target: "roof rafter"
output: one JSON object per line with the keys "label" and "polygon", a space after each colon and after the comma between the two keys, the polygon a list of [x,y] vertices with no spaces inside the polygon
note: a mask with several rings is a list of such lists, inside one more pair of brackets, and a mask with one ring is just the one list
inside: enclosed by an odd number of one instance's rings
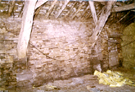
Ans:
{"label": "roof rafter", "polygon": [[85,9],[83,13],[82,14],[82,18],[83,16],[89,8],[89,4]]}
{"label": "roof rafter", "polygon": [[97,21],[97,17],[95,8],[94,3],[93,1],[89,1],[89,3],[92,15],[95,25],[96,25]]}
{"label": "roof rafter", "polygon": [[69,14],[71,10],[72,12],[72,8],[77,4],[75,2],[71,7],[69,11],[68,12],[64,17],[65,19]]}
{"label": "roof rafter", "polygon": [[72,18],[73,20],[76,15],[80,10],[85,3],[86,2],[82,2],[82,3],[77,10],[73,16]]}
{"label": "roof rafter", "polygon": [[65,8],[69,1],[70,0],[66,0],[68,1],[65,1],[65,3],[62,7],[61,9],[55,17],[56,18],[60,17],[59,16]]}
{"label": "roof rafter", "polygon": [[15,5],[15,0],[12,0],[12,2],[9,8],[8,13],[9,17],[12,13]]}
{"label": "roof rafter", "polygon": [[54,1],[46,14],[45,16],[47,19],[52,10],[57,1],[58,0],[54,0]]}

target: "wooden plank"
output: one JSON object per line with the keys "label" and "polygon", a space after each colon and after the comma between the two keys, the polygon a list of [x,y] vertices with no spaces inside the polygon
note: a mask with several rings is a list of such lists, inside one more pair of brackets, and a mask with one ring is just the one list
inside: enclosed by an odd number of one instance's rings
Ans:
{"label": "wooden plank", "polygon": [[49,14],[51,13],[53,8],[57,1],[58,0],[54,0],[54,1],[48,11],[45,16],[45,18],[48,18]]}
{"label": "wooden plank", "polygon": [[36,4],[35,9],[36,9],[49,0],[38,0]]}
{"label": "wooden plank", "polygon": [[[103,8],[102,12],[98,21],[97,20],[97,24],[93,32],[92,39],[90,39],[94,42],[93,43],[91,47],[91,49],[94,47],[97,40],[106,22],[111,12],[112,7],[112,3],[113,5],[114,1],[109,1],[106,8]],[[105,10],[104,11],[104,9],[105,9]]]}
{"label": "wooden plank", "polygon": [[135,9],[135,4],[133,3],[131,4],[118,7],[114,7],[112,10],[112,12],[117,12],[124,11],[128,10]]}
{"label": "wooden plank", "polygon": [[89,1],[89,3],[92,15],[95,25],[96,25],[97,21],[97,17],[95,8],[94,3],[93,1]]}
{"label": "wooden plank", "polygon": [[8,12],[8,16],[11,16],[12,13],[15,5],[15,0],[12,0],[12,4],[11,2]]}
{"label": "wooden plank", "polygon": [[65,8],[69,1],[70,0],[66,0],[64,5],[63,5],[61,9],[55,17],[56,18],[58,18],[61,13]]}
{"label": "wooden plank", "polygon": [[76,15],[80,10],[85,3],[86,2],[82,2],[82,3],[77,10],[73,16],[72,18],[73,20]]}
{"label": "wooden plank", "polygon": [[25,1],[25,4],[23,14],[22,21],[21,30],[19,36],[17,47],[17,54],[19,59],[23,58],[27,58],[26,57],[27,48],[30,37],[31,30],[32,28],[33,18],[35,6],[37,0],[29,0]]}

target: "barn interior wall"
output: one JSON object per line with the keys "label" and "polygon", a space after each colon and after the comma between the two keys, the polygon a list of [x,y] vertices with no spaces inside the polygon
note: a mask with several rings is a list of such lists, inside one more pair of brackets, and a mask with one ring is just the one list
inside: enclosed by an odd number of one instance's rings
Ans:
{"label": "barn interior wall", "polygon": [[[17,54],[16,50],[17,42],[21,25],[21,20],[20,18],[16,19],[11,18],[5,19],[7,18],[3,18],[3,20],[1,20],[2,25],[1,26],[1,32],[3,43],[4,44],[1,44],[2,49],[1,50],[2,55],[0,56],[4,59],[1,59],[1,69],[5,68],[1,72],[1,74],[4,74],[4,71],[8,71],[9,75],[8,77],[15,77],[14,82],[18,80],[18,85],[23,85],[26,80],[31,80],[30,82],[28,81],[27,83],[33,83],[37,85],[39,85],[43,83],[47,80],[64,79],[75,76],[78,76],[83,75],[88,73],[92,73],[91,59],[90,54],[90,48],[92,43],[91,42],[90,37],[92,33],[93,27],[94,26],[92,22],[76,22],[74,21],[69,23],[67,22],[53,20],[35,21],[34,22],[28,49],[28,54],[27,52],[28,59],[27,66],[22,60],[18,61],[17,58]],[[11,72],[7,69],[13,69],[12,72]],[[27,76],[27,78],[26,79],[21,76]],[[6,66],[9,64],[8,68],[6,68]],[[7,76],[7,74],[4,75]],[[13,76],[10,75],[15,75]]]}
{"label": "barn interior wall", "polygon": [[[23,62],[23,60],[18,60],[17,57],[16,47],[19,34],[21,27],[21,19],[19,18],[14,18],[16,19],[11,18],[5,19],[7,18],[2,18],[1,23],[2,23],[1,28],[1,37],[3,44],[1,44],[1,75],[1,79],[6,78],[6,81],[10,81],[9,84],[1,84],[4,85],[9,85],[11,84],[21,86],[33,85],[38,86],[50,80],[63,79],[65,79],[76,76],[79,76],[90,73],[91,74],[93,73],[95,69],[100,71],[104,71],[110,68],[119,64],[118,61],[118,52],[110,54],[109,48],[114,47],[114,43],[110,45],[108,42],[108,37],[107,28],[105,27],[91,53],[91,46],[92,44],[91,37],[93,30],[94,26],[93,21],[86,22],[72,21],[68,22],[55,20],[36,20],[34,21],[27,53],[27,62]],[[96,67],[100,65],[102,66],[100,67]],[[115,60],[116,62],[113,61]]]}
{"label": "barn interior wall", "polygon": [[[0,86],[6,86],[10,88],[10,86],[39,86],[49,81],[57,80],[62,79],[67,79],[72,77],[81,76],[87,74],[92,74],[96,70],[101,71],[105,71],[108,69],[115,69],[122,64],[126,68],[134,68],[134,56],[134,42],[130,43],[132,38],[134,41],[134,24],[129,25],[132,27],[128,27],[124,31],[120,28],[122,24],[119,23],[121,20],[121,17],[123,17],[123,13],[117,13],[116,16],[112,15],[109,18],[109,22],[107,22],[100,35],[96,43],[94,48],[91,48],[92,42],[91,37],[93,30],[95,26],[92,18],[90,10],[88,6],[88,2],[70,2],[59,17],[57,20],[55,17],[60,9],[61,9],[63,2],[57,2],[56,4],[50,13],[48,17],[49,18],[45,17],[45,13],[47,13],[49,8],[53,2],[48,2],[44,5],[39,8],[35,11],[34,21],[30,39],[26,58],[18,61],[17,54],[17,45],[19,34],[21,27],[21,23],[22,19],[17,17],[22,17],[22,11],[24,2],[16,2],[13,11],[9,13],[8,9],[13,5],[8,2],[1,2],[0,13],[3,16],[0,19],[0,61]],[[96,8],[103,8],[104,4],[103,5],[95,3]],[[80,5],[82,5],[83,10],[77,11]],[[120,18],[118,22],[118,19],[114,20],[114,17]],[[120,39],[122,33],[123,32],[122,40]],[[125,46],[128,42],[131,45]],[[65,17],[61,20],[58,19],[62,17]],[[127,31],[131,28],[131,32]],[[99,12],[100,9],[95,9]],[[122,44],[119,43],[123,40]],[[12,17],[6,17],[10,15]]]}

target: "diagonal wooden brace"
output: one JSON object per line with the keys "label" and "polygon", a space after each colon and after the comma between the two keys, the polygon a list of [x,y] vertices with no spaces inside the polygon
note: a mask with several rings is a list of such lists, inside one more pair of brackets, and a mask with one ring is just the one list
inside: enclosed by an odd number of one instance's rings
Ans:
{"label": "diagonal wooden brace", "polygon": [[92,47],[91,45],[91,49],[95,47],[94,46],[103,28],[111,12],[112,6],[114,2],[115,1],[108,1],[108,2],[107,6],[105,10],[102,10],[102,12],[98,21],[97,20],[97,24],[93,32],[93,34],[91,38],[92,38],[93,42]]}
{"label": "diagonal wooden brace", "polygon": [[17,47],[17,54],[19,59],[27,57],[26,56],[27,48],[30,37],[31,30],[32,28],[33,18],[34,14],[35,6],[37,0],[26,0],[25,2],[25,6],[24,7],[22,20],[21,29],[19,36]]}
{"label": "diagonal wooden brace", "polygon": [[97,21],[97,17],[95,8],[94,3],[93,1],[89,1],[89,3],[92,15],[95,25],[96,25]]}

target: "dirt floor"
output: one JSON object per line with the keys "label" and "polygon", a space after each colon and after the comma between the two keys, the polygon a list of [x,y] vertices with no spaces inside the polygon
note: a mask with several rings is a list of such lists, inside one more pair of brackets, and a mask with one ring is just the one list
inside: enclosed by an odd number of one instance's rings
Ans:
{"label": "dirt floor", "polygon": [[[65,80],[57,80],[50,82],[46,83],[43,85],[39,87],[34,87],[34,85],[29,87],[18,87],[14,88],[10,87],[6,88],[6,91],[4,88],[0,88],[1,91],[0,92],[135,92],[135,87],[133,86],[125,85],[121,87],[109,87],[109,85],[105,85],[101,84],[98,83],[98,79],[97,76],[91,75],[87,74],[89,75],[79,76],[81,77],[75,77]],[[133,81],[135,85],[135,70],[129,70],[131,71],[121,68],[119,69],[118,70],[120,71],[126,75],[127,75],[127,77]]]}

